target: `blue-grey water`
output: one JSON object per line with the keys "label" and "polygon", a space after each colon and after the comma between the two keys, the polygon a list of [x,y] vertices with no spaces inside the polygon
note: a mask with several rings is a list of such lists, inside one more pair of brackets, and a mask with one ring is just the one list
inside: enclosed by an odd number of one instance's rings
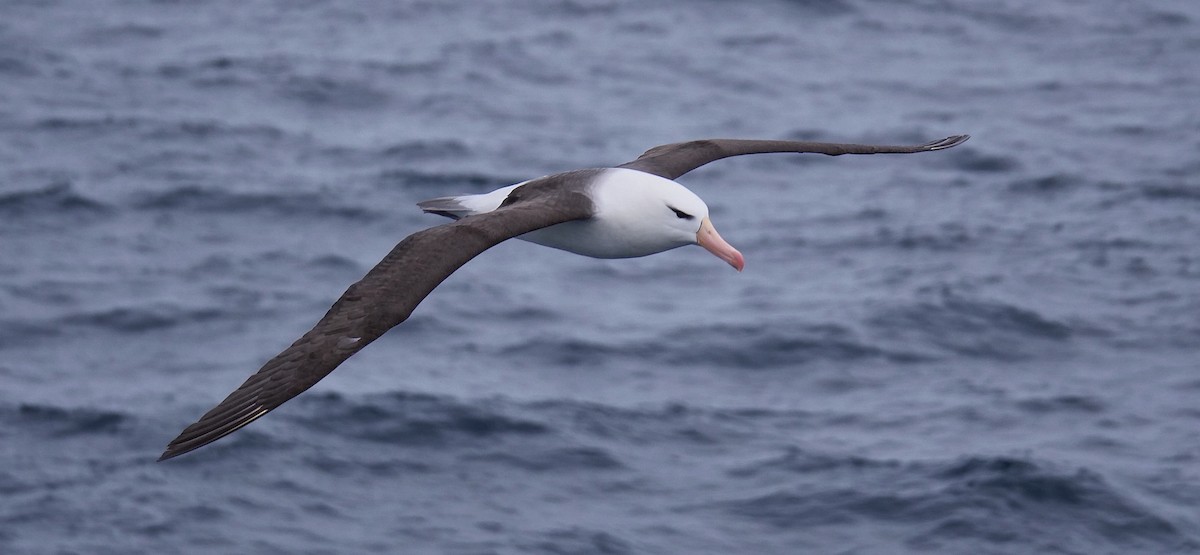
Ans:
{"label": "blue-grey water", "polygon": [[[993,2],[516,0],[512,2],[0,0],[0,553],[833,554],[1196,553],[1200,542],[1200,2],[1006,0]],[[486,190],[556,171],[624,163],[652,145],[702,137],[783,138],[914,144],[966,132],[972,141],[951,151],[905,156],[841,157],[766,155],[720,161],[680,178],[712,206],[715,225],[748,259],[743,275],[694,246],[635,260],[594,260],[521,242],[500,245],[453,275],[411,317],[304,395],[225,440],[165,464],[153,462],[169,440],[314,323],[335,299],[405,235],[443,221],[413,206],[425,198]]]}

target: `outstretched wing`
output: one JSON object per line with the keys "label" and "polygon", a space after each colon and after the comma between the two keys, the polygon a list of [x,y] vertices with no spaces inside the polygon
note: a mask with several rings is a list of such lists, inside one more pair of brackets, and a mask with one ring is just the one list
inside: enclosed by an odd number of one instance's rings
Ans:
{"label": "outstretched wing", "polygon": [[358,282],[351,285],[312,329],[268,362],[223,401],[181,432],[169,445],[159,460],[169,459],[206,445],[238,430],[311,387],[348,358],[407,318],[419,303],[441,282],[476,255],[509,238],[563,222],[590,217],[593,212],[591,200],[575,188],[560,186],[569,173],[528,183],[510,196],[505,205],[492,212],[469,217],[412,234],[403,240]]}
{"label": "outstretched wing", "polygon": [[778,140],[707,139],[662,145],[651,148],[635,160],[617,167],[639,170],[670,179],[675,179],[705,164],[727,157],[750,154],[767,153],[816,153],[834,156],[848,154],[914,153],[950,149],[966,141],[970,135],[956,135],[921,145],[901,146],[830,143]]}

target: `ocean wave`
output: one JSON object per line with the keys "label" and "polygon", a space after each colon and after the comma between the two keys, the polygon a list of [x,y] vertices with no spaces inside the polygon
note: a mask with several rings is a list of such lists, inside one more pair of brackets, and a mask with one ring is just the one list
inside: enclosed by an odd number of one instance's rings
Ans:
{"label": "ocean wave", "polygon": [[1172,184],[1149,184],[1135,188],[1142,197],[1153,200],[1172,202],[1183,201],[1200,201],[1200,184],[1186,183],[1176,183]]}
{"label": "ocean wave", "polygon": [[727,469],[725,474],[736,479],[762,479],[768,481],[774,481],[786,479],[790,476],[845,470],[860,471],[894,469],[901,464],[897,461],[881,461],[853,455],[838,455],[806,451],[795,447],[788,447],[783,454]]}
{"label": "ocean wave", "polygon": [[626,468],[610,451],[594,446],[575,446],[573,447],[562,447],[514,450],[495,450],[466,456],[464,460],[475,461],[512,467],[530,472],[585,471],[605,471]]}
{"label": "ocean wave", "polygon": [[[279,271],[292,270],[323,279],[327,276],[329,280],[358,279],[367,269],[359,261],[337,254],[327,254],[309,257],[283,250],[270,250],[257,253],[237,256],[226,253],[218,253],[207,256],[183,270],[180,274],[189,279],[212,280],[213,284],[204,290],[214,297],[222,299],[239,298],[256,302],[270,295],[279,293],[266,290],[259,282],[263,278],[262,267],[268,266]],[[231,277],[237,280],[232,283],[226,279]]]}
{"label": "ocean wave", "polygon": [[0,408],[0,419],[12,426],[24,429],[36,429],[40,435],[60,438],[81,435],[114,434],[123,430],[131,418],[129,414],[116,411],[87,408],[69,408],[40,404],[23,403],[14,408]]}
{"label": "ocean wave", "polygon": [[598,364],[617,357],[628,357],[641,358],[657,354],[645,344],[615,344],[568,337],[539,337],[525,340],[519,343],[502,348],[500,354],[506,357],[513,357],[521,360],[528,364],[543,364],[560,367],[574,367]]}
{"label": "ocean wave", "polygon": [[501,408],[480,404],[467,404],[443,397],[398,392],[394,393],[353,398],[334,393],[307,395],[302,403],[309,407],[307,413],[315,416],[303,416],[299,418],[303,424],[317,431],[336,434],[373,442],[381,442],[397,445],[444,445],[462,438],[481,441],[512,435],[523,436],[546,434],[551,429],[542,422],[511,415]]}
{"label": "ocean wave", "polygon": [[1015,405],[1020,409],[1034,415],[1041,415],[1066,412],[1071,413],[1098,414],[1107,411],[1107,406],[1101,398],[1095,396],[1081,395],[1060,395],[1048,397],[1035,397],[1018,400]]}
{"label": "ocean wave", "polygon": [[0,285],[0,289],[16,298],[32,301],[42,306],[69,307],[81,301],[86,295],[85,291],[89,288],[102,285],[93,280],[72,280],[44,279],[22,284],[8,284]]}
{"label": "ocean wave", "polygon": [[165,121],[153,120],[143,121],[144,130],[141,137],[156,143],[178,139],[192,141],[198,139],[208,140],[223,139],[232,139],[251,140],[257,143],[271,143],[280,141],[287,137],[287,133],[278,127],[263,124],[245,125],[232,124],[218,120],[190,119]]}
{"label": "ocean wave", "polygon": [[268,157],[268,151],[295,149],[301,147],[306,138],[292,136],[280,128],[267,124],[237,124],[209,118],[164,118],[144,115],[119,116],[56,115],[34,119],[24,125],[27,132],[35,135],[54,134],[70,134],[73,141],[87,140],[100,141],[95,148],[116,149],[121,153],[112,157],[115,169],[124,174],[141,175],[152,169],[161,172],[167,177],[208,175],[212,171],[195,171],[197,167],[204,169],[229,167],[231,160],[252,157],[256,159]]}
{"label": "ocean wave", "polygon": [[287,417],[306,428],[306,432],[336,435],[336,441],[387,445],[390,453],[405,446],[466,451],[464,460],[496,462],[529,470],[574,469],[616,469],[625,467],[619,456],[607,448],[608,444],[642,445],[668,442],[686,446],[713,447],[744,437],[748,430],[760,425],[787,427],[813,424],[815,416],[804,411],[726,408],[715,409],[675,403],[641,407],[623,407],[565,399],[520,402],[504,399],[467,399],[402,392],[349,395],[334,393],[307,394],[294,401],[300,408]]}
{"label": "ocean wave", "polygon": [[444,158],[457,158],[469,154],[469,149],[466,144],[458,140],[415,140],[391,144],[383,148],[378,153],[384,157],[405,161],[415,159]]}
{"label": "ocean wave", "polygon": [[[380,477],[441,472],[445,464],[488,469],[491,473],[503,468],[534,473],[600,472],[627,469],[615,451],[586,434],[573,433],[583,419],[563,419],[565,410],[592,414],[605,408],[568,401],[541,403],[521,403],[503,400],[459,400],[449,397],[396,392],[353,396],[331,393],[306,396],[296,402],[302,414],[287,419],[304,427],[304,435],[327,434],[335,437],[305,441],[314,444],[331,444],[333,448],[312,448],[303,458],[306,465],[316,471],[341,476]],[[632,418],[639,421],[646,419],[635,414]],[[346,452],[341,446],[354,446]]]}
{"label": "ocean wave", "polygon": [[169,79],[182,79],[195,86],[202,88],[236,86],[249,86],[293,71],[293,64],[287,57],[276,55],[258,55],[248,56],[220,55],[193,60],[168,62],[152,67],[151,72],[156,76]]}
{"label": "ocean wave", "polygon": [[69,218],[76,221],[96,218],[109,215],[115,211],[113,207],[78,192],[70,181],[62,180],[50,183],[40,188],[10,192],[0,194],[0,217],[8,220],[44,217]]}
{"label": "ocean wave", "polygon": [[186,186],[164,192],[146,193],[132,202],[133,207],[141,210],[236,214],[264,212],[279,216],[302,217],[335,217],[370,221],[383,217],[381,213],[366,208],[339,204],[335,199],[326,195],[299,192],[281,193],[245,193],[192,186]]}
{"label": "ocean wave", "polygon": [[1011,10],[1006,6],[985,4],[967,5],[941,0],[928,0],[921,3],[925,5],[918,9],[936,10],[949,16],[966,18],[987,27],[993,27],[997,30],[1024,34],[1051,33],[1068,23],[1062,20],[1062,15],[1046,10]]}
{"label": "ocean wave", "polygon": [[842,16],[859,13],[859,10],[856,4],[847,0],[789,0],[788,5],[792,7],[797,8],[805,12],[806,16],[834,16],[832,15]]}
{"label": "ocean wave", "polygon": [[371,85],[367,81],[346,77],[336,77],[321,75],[290,75],[278,85],[278,95],[282,98],[325,109],[332,108],[349,109],[357,111],[368,111],[382,109],[390,99],[390,94],[384,89]]}
{"label": "ocean wave", "polygon": [[957,251],[977,246],[978,242],[976,235],[963,223],[941,223],[932,230],[921,230],[910,227],[906,227],[897,231],[885,226],[876,229],[874,235],[864,241],[860,240],[856,246],[870,245],[871,246],[909,250],[948,251]]}
{"label": "ocean wave", "polygon": [[435,473],[440,467],[426,459],[398,459],[400,448],[379,460],[372,460],[358,452],[351,454],[340,453],[332,450],[320,450],[303,456],[302,460],[305,465],[313,470],[326,475],[342,477],[364,475],[374,478],[387,478],[406,475]]}
{"label": "ocean wave", "polygon": [[1048,346],[1064,344],[1080,333],[1080,329],[1071,324],[1050,318],[1031,308],[1021,307],[1002,302],[965,298],[953,295],[947,295],[936,301],[919,302],[911,305],[886,308],[870,318],[869,323],[883,337],[917,340],[917,345],[927,345],[963,356],[1009,361],[1024,359],[1039,353]]}
{"label": "ocean wave", "polygon": [[1077,189],[1087,182],[1081,176],[1069,174],[1058,173],[1038,177],[1024,178],[1013,181],[1007,186],[1007,190],[1014,193],[1044,195],[1066,192]]}
{"label": "ocean wave", "polygon": [[[1017,506],[1026,509],[1014,517],[1030,526],[1063,529],[1074,529],[1130,547],[1170,546],[1178,547],[1184,544],[1200,547],[1169,520],[1134,500],[1094,472],[1086,469],[1063,469],[1025,459],[1010,457],[970,457],[930,468],[930,475],[946,484],[946,501],[960,507],[988,507],[996,518],[1010,513],[1007,508]],[[946,531],[944,522],[933,534]],[[978,525],[985,526],[992,523],[982,520]]]}
{"label": "ocean wave", "polygon": [[6,347],[24,344],[31,340],[59,337],[63,335],[64,331],[61,327],[49,322],[34,322],[28,318],[6,319],[0,319],[0,347]]}
{"label": "ocean wave", "polygon": [[[945,547],[958,541],[971,546],[977,540],[1010,544],[1018,551],[1026,551],[1025,541],[1058,541],[1052,545],[1037,545],[1041,549],[1070,551],[1099,542],[1134,549],[1166,550],[1199,545],[1166,517],[1145,506],[1093,472],[1085,469],[1063,469],[1029,459],[1004,456],[964,458],[946,462],[919,462],[875,461],[853,457],[838,458],[820,454],[809,455],[796,450],[781,459],[767,460],[734,472],[734,478],[755,477],[766,471],[771,479],[766,492],[715,504],[725,514],[773,527],[792,530],[853,523],[861,520],[901,524],[911,531],[904,542],[911,548]],[[780,487],[779,481],[790,481],[794,484]],[[709,510],[700,506],[688,510]]]}
{"label": "ocean wave", "polygon": [[963,171],[975,173],[1006,173],[1021,169],[1020,159],[1014,156],[994,154],[985,154],[969,146],[965,148],[960,148],[957,155],[940,162]]}
{"label": "ocean wave", "polygon": [[900,363],[909,363],[929,360],[928,356],[917,351],[893,349],[873,344],[841,326],[782,322],[764,322],[749,324],[722,324],[678,328],[656,337],[634,341],[606,342],[569,337],[536,337],[503,348],[500,354],[517,358],[527,363],[536,363],[559,366],[582,366],[603,364],[622,359],[660,362],[671,366],[700,364],[741,369],[761,369],[786,367],[820,361],[848,361],[877,359]]}
{"label": "ocean wave", "polygon": [[750,431],[759,427],[793,429],[815,425],[821,417],[805,411],[756,408],[712,408],[680,403],[633,407],[625,407],[563,399],[554,399],[523,404],[525,409],[567,431],[606,441],[613,441],[633,445],[678,445],[682,447],[707,447],[718,446],[744,440],[754,433]]}
{"label": "ocean wave", "polygon": [[846,224],[860,224],[854,231],[822,237],[801,237],[785,239],[767,238],[768,241],[786,241],[800,248],[807,246],[841,256],[864,249],[892,251],[896,250],[909,251],[949,252],[975,250],[988,239],[990,232],[973,228],[963,223],[953,222],[934,224],[895,226],[882,223],[885,215],[870,211],[862,211],[852,214],[824,217],[813,221],[826,223],[832,228],[840,227],[849,228]]}
{"label": "ocean wave", "polygon": [[830,324],[820,325],[780,322],[766,322],[752,324],[707,326],[674,330],[667,335],[666,341],[655,341],[654,345],[671,344],[687,344],[686,348],[665,351],[665,361],[675,364],[691,364],[706,363],[737,368],[763,368],[788,366],[819,361],[848,361],[868,359],[880,359],[895,362],[917,362],[927,358],[915,352],[892,351],[866,342],[848,328]]}
{"label": "ocean wave", "polygon": [[157,39],[163,36],[166,31],[162,26],[134,23],[89,27],[79,35],[80,43],[92,46],[111,46],[126,42],[138,42]]}
{"label": "ocean wave", "polygon": [[[861,223],[885,221],[891,217],[891,212],[882,208],[872,207],[858,208],[848,212],[841,212],[815,216],[808,220],[811,224],[834,225],[857,224]],[[793,217],[790,213],[788,217]]]}
{"label": "ocean wave", "polygon": [[529,538],[518,540],[514,542],[520,553],[546,554],[622,555],[640,552],[633,544],[619,536],[603,530],[578,527],[571,527],[546,531],[536,534]]}
{"label": "ocean wave", "polygon": [[63,116],[58,115],[36,119],[29,128],[34,131],[85,131],[99,134],[119,136],[122,132],[139,128],[143,126],[146,120],[136,117],[104,115],[94,116]]}
{"label": "ocean wave", "polygon": [[13,78],[19,78],[34,77],[40,74],[37,67],[31,63],[18,57],[9,55],[0,55],[0,75],[4,75]]}
{"label": "ocean wave", "polygon": [[521,182],[523,179],[514,179],[482,174],[464,173],[442,173],[426,172],[404,169],[388,169],[380,172],[375,179],[376,185],[385,188],[396,188],[426,190],[432,195],[464,194],[488,192],[497,188]]}
{"label": "ocean wave", "polygon": [[60,321],[61,325],[92,327],[122,333],[139,333],[173,327],[190,323],[211,321],[232,316],[225,311],[215,308],[190,308],[168,303],[153,303],[137,306],[121,306],[90,311],[79,312],[63,316]]}
{"label": "ocean wave", "polygon": [[[0,470],[0,494],[8,496],[26,492],[32,490],[35,486],[27,481],[17,477],[16,474],[8,470]],[[4,533],[0,532],[0,541],[6,538]]]}

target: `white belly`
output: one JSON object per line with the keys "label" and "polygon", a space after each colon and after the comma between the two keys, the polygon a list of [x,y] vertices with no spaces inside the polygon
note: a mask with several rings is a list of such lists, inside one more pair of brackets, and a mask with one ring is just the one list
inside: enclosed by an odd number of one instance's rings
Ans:
{"label": "white belly", "polygon": [[518,239],[594,258],[628,258],[645,256],[678,247],[684,244],[665,245],[661,242],[639,241],[644,235],[624,233],[598,220],[583,220],[563,223],[518,236]]}

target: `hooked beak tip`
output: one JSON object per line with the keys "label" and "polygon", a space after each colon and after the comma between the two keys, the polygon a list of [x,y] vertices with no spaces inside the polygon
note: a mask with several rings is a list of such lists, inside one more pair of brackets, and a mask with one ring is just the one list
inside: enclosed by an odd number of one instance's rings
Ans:
{"label": "hooked beak tip", "polygon": [[745,265],[743,256],[739,252],[734,260],[729,262],[739,273],[743,271]]}
{"label": "hooked beak tip", "polygon": [[739,272],[743,271],[745,263],[742,254],[724,240],[717,232],[707,217],[702,220],[700,228],[697,233],[696,243],[729,264]]}

